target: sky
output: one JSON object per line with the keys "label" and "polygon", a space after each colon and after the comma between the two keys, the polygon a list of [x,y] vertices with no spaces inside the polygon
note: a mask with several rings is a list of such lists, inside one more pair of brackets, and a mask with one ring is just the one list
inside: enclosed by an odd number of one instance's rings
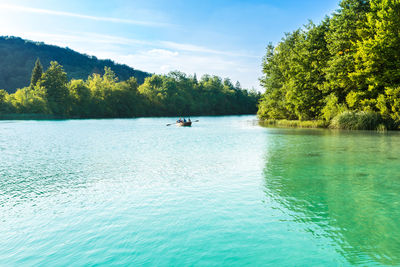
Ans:
{"label": "sky", "polygon": [[110,59],[118,63],[126,64],[134,68],[152,73],[163,74],[177,70],[200,77],[205,73],[231,79],[234,84],[238,80],[244,88],[262,90],[259,84],[259,79],[262,75],[262,60],[269,42],[275,44],[281,40],[285,32],[290,32],[311,21],[317,23],[337,9],[339,0],[241,0],[162,0],[70,0],[66,1],[44,0],[0,0],[0,35],[16,36],[27,39],[65,47],[103,59]]}

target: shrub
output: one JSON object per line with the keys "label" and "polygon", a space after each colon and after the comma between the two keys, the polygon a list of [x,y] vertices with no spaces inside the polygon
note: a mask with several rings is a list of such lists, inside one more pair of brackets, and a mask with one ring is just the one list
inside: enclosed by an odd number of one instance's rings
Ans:
{"label": "shrub", "polygon": [[345,111],[336,116],[331,122],[330,127],[339,129],[358,130],[377,130],[379,125],[382,130],[381,124],[386,126],[387,124],[378,113],[370,111],[362,111],[358,112],[350,111]]}

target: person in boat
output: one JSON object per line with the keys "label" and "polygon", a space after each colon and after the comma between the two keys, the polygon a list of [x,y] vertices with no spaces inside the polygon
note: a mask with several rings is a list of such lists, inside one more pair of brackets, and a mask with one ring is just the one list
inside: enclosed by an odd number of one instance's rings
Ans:
{"label": "person in boat", "polygon": [[183,120],[184,124],[186,121],[185,117]]}
{"label": "person in boat", "polygon": [[191,122],[191,119],[189,117],[188,122]]}
{"label": "person in boat", "polygon": [[182,121],[182,119],[180,117],[177,121],[177,123],[183,122]]}

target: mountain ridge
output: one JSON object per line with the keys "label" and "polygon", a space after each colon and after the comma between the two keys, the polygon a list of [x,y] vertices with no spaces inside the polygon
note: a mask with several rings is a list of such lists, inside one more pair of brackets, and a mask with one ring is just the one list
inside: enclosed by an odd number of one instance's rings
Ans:
{"label": "mountain ridge", "polygon": [[62,47],[29,40],[14,36],[0,36],[0,72],[0,89],[4,89],[9,93],[13,93],[18,89],[29,85],[30,81],[31,73],[37,58],[39,58],[45,70],[49,66],[51,61],[56,61],[63,66],[68,75],[68,79],[85,79],[93,73],[104,74],[104,67],[109,67],[113,70],[121,82],[135,76],[139,84],[143,83],[145,78],[152,75],[150,73],[135,69],[127,65],[116,63],[109,59],[99,59],[95,56],[80,53],[67,47]]}

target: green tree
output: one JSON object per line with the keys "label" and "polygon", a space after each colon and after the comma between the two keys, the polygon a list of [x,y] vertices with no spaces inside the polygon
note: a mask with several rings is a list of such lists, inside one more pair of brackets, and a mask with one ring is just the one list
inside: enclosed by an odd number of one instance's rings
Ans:
{"label": "green tree", "polygon": [[377,107],[380,113],[384,118],[388,118],[392,119],[395,123],[399,124],[400,122],[400,86],[399,86],[395,88],[386,88],[384,93],[379,95],[377,99]]}
{"label": "green tree", "polygon": [[164,78],[160,75],[153,75],[153,76],[146,78],[143,84],[139,86],[138,90],[140,94],[141,94],[145,97],[147,102],[151,103],[151,108],[150,113],[156,115],[162,115],[166,114],[164,103],[167,97],[167,91],[163,86],[163,82]]}
{"label": "green tree", "polygon": [[197,76],[196,73],[194,73],[193,78],[193,82],[196,84],[198,84]]}
{"label": "green tree", "polygon": [[18,90],[14,94],[10,95],[10,102],[14,108],[16,113],[22,113],[29,114],[33,113],[38,114],[46,114],[50,113],[43,88],[38,87],[36,86],[35,90],[31,90],[29,86]]}
{"label": "green tree", "polygon": [[12,106],[9,100],[10,96],[5,90],[0,90],[0,114],[4,114],[11,113],[14,111]]}
{"label": "green tree", "polygon": [[112,93],[112,97],[110,101],[113,107],[115,114],[119,117],[130,117],[141,116],[146,115],[146,108],[147,108],[145,100],[138,92],[138,84],[136,79],[133,77],[126,81],[118,83]]}
{"label": "green tree", "polygon": [[369,1],[363,0],[344,0],[339,3],[340,8],[331,17],[329,27],[325,37],[330,56],[324,71],[326,78],[322,88],[327,95],[332,93],[337,97],[339,102],[344,102],[348,93],[353,90],[358,90],[357,85],[349,76],[349,73],[354,72],[355,68],[355,56],[357,49],[356,44],[361,38],[359,34],[360,29],[364,28],[367,21],[367,14],[370,10],[370,5]]}
{"label": "green tree", "polygon": [[261,98],[258,111],[257,113],[260,118],[265,119],[276,119],[293,118],[286,106],[285,89],[283,85],[285,81],[283,70],[281,66],[284,62],[285,55],[284,43],[282,42],[275,48],[271,43],[267,46],[267,50],[266,54],[263,58],[263,72],[264,76],[260,79],[261,86],[265,88],[265,92]]}
{"label": "green tree", "polygon": [[35,65],[32,71],[30,87],[31,87],[31,90],[35,85],[36,87],[37,82],[39,81],[41,77],[43,72],[43,68],[40,62],[39,58],[36,59]]}
{"label": "green tree", "polygon": [[371,10],[367,15],[367,20],[366,27],[360,29],[361,40],[357,42],[357,51],[355,57],[355,71],[351,74],[351,78],[358,84],[358,88],[364,92],[364,96],[361,102],[364,109],[369,109],[376,110],[377,99],[379,95],[385,93],[385,88],[392,88],[400,85],[400,37],[399,33],[400,25],[400,1],[396,0],[370,0]]}
{"label": "green tree", "polygon": [[87,87],[86,83],[82,80],[72,80],[69,84],[68,82],[68,87],[71,103],[71,108],[70,115],[78,117],[89,117],[91,112],[91,105],[92,97],[90,89]]}
{"label": "green tree", "polygon": [[42,77],[38,82],[38,86],[43,88],[45,93],[46,100],[48,101],[50,109],[53,114],[60,115],[67,115],[69,111],[70,104],[69,93],[67,86],[68,78],[67,80],[67,75],[64,71],[61,65],[59,65],[56,61],[52,61],[49,68],[43,73]]}
{"label": "green tree", "polygon": [[261,79],[261,84],[266,91],[259,105],[260,109],[258,113],[260,117],[276,119],[284,118],[305,120],[319,117],[324,103],[324,95],[321,86],[326,79],[321,70],[326,66],[329,55],[326,44],[325,37],[329,24],[329,20],[325,19],[320,25],[315,25],[311,22],[303,29],[299,29],[286,35],[284,39],[274,48],[271,44],[267,48],[267,52],[263,60],[263,71],[264,75]]}
{"label": "green tree", "polygon": [[239,81],[236,81],[235,85],[235,89],[237,90],[241,90],[242,89],[241,85]]}

